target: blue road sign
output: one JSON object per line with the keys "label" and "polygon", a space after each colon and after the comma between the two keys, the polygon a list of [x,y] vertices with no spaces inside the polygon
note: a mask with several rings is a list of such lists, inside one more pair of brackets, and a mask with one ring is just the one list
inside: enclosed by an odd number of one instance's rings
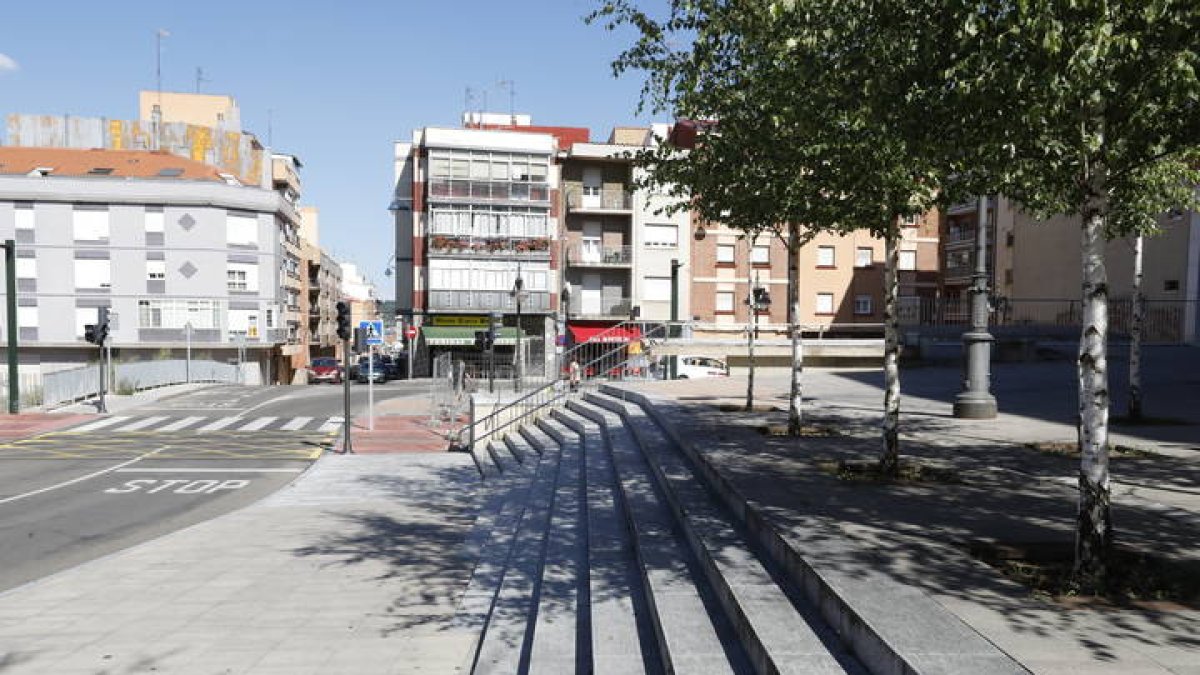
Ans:
{"label": "blue road sign", "polygon": [[368,345],[378,345],[383,343],[383,324],[382,320],[370,321],[360,321],[359,328],[360,332],[365,336],[364,343]]}

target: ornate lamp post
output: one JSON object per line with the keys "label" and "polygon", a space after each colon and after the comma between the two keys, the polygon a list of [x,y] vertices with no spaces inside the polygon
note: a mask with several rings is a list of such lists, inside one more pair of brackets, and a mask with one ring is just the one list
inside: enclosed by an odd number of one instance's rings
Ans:
{"label": "ornate lamp post", "polygon": [[994,419],[997,414],[997,402],[989,392],[990,378],[990,354],[993,337],[988,331],[988,291],[986,257],[987,217],[988,198],[985,194],[979,198],[975,245],[976,243],[975,268],[971,291],[971,310],[972,322],[971,329],[962,336],[966,360],[965,369],[964,391],[957,395],[953,405],[953,415],[958,418],[979,419]]}
{"label": "ornate lamp post", "polygon": [[753,286],[746,301],[751,315],[748,327],[748,349],[749,365],[746,410],[750,412],[753,408],[754,381],[756,365],[755,356],[755,341],[758,333],[759,311],[769,309],[771,301],[768,289],[761,286],[759,277],[756,272]]}

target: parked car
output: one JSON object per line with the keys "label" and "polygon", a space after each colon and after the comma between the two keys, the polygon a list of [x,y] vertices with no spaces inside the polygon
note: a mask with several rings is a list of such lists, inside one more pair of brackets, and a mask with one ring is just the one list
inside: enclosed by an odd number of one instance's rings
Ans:
{"label": "parked car", "polygon": [[340,384],[344,376],[343,369],[339,361],[333,358],[322,357],[313,359],[310,365],[308,379],[309,383],[329,383]]}
{"label": "parked car", "polygon": [[400,361],[400,360],[389,355],[383,355],[381,358],[387,373],[388,379],[401,379],[404,365]]}
{"label": "parked car", "polygon": [[729,377],[729,369],[726,363],[718,359],[705,356],[678,356],[677,379],[694,379],[714,377]]}
{"label": "parked car", "polygon": [[369,361],[367,356],[363,356],[358,359],[355,381],[361,384],[368,383],[369,379],[375,383],[383,383],[388,380],[387,367],[379,356],[374,357],[373,361]]}

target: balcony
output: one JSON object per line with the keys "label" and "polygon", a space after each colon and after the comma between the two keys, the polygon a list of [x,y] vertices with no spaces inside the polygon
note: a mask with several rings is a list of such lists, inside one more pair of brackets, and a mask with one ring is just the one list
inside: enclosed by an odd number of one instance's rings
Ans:
{"label": "balcony", "polygon": [[577,294],[571,294],[568,306],[568,317],[573,318],[629,318],[632,310],[632,301],[629,297],[613,298],[587,298],[581,297]]}
{"label": "balcony", "polygon": [[468,202],[487,201],[529,203],[548,203],[550,199],[550,188],[545,184],[462,180],[443,180],[434,180],[429,183],[429,196],[431,200],[460,201]]}
{"label": "balcony", "polygon": [[627,268],[632,265],[632,246],[614,246],[608,247],[585,243],[578,243],[570,246],[567,251],[567,261],[573,267]]}
{"label": "balcony", "polygon": [[[455,311],[516,313],[516,303],[507,290],[503,291],[451,290],[430,290],[428,293],[429,309],[433,311]],[[544,313],[550,311],[550,294],[545,292],[528,292],[522,304],[522,313]]]}
{"label": "balcony", "polygon": [[457,257],[493,257],[518,258],[536,260],[549,260],[551,240],[542,238],[527,239],[523,238],[491,238],[435,235],[429,238],[429,254],[434,256]]}
{"label": "balcony", "polygon": [[585,213],[632,213],[632,193],[626,190],[599,190],[575,187],[568,190],[566,194],[567,207],[570,212]]}

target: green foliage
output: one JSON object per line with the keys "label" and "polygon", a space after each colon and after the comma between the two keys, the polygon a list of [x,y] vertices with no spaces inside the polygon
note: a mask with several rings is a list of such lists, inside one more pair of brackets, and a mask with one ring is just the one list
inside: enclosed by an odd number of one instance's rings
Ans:
{"label": "green foliage", "polygon": [[128,379],[122,378],[117,381],[115,389],[115,393],[119,395],[131,395],[137,392],[137,383]]}

